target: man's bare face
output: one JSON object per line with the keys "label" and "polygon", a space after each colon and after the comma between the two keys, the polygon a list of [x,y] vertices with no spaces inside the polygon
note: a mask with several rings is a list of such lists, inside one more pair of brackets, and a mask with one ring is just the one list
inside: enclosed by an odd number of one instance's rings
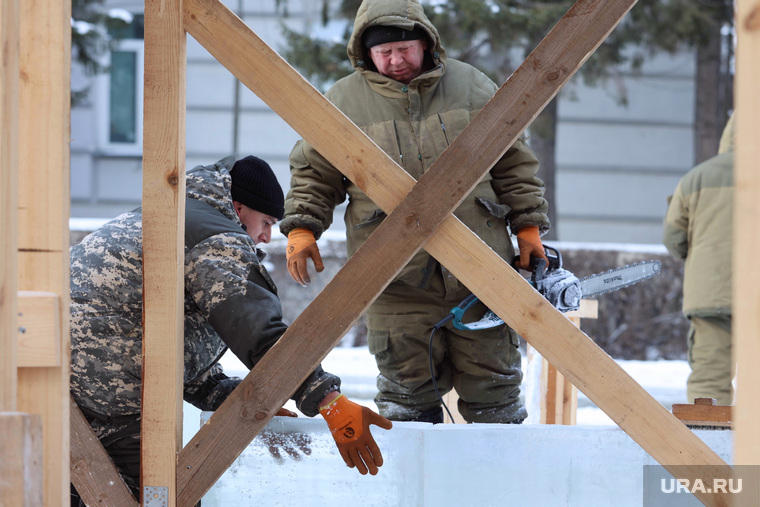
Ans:
{"label": "man's bare face", "polygon": [[413,40],[407,41],[391,42],[375,46],[370,49],[370,56],[379,73],[397,81],[407,84],[422,73],[425,52],[427,49],[427,40]]}

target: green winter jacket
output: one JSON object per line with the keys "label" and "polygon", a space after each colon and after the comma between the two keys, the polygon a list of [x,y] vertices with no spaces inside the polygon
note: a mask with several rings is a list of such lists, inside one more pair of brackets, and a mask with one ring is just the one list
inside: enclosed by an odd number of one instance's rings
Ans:
{"label": "green winter jacket", "polygon": [[[722,143],[722,149],[726,151],[696,166],[683,177],[670,198],[664,222],[664,243],[671,255],[685,261],[683,296],[683,312],[688,316],[703,316],[721,314],[731,314],[732,290],[732,218],[733,196],[733,143]],[[733,139],[730,132],[722,138]],[[727,133],[731,128],[732,122],[726,128]]]}
{"label": "green winter jacket", "polygon": [[[356,72],[335,83],[325,95],[400,166],[417,180],[463,130],[498,89],[492,81],[472,66],[446,57],[436,29],[426,17],[418,1],[398,0],[372,0],[363,2],[358,11],[347,54]],[[516,231],[525,226],[536,225],[543,232],[548,231],[547,204],[543,197],[543,182],[535,176],[539,166],[533,153],[522,140],[518,140],[466,198],[454,214],[502,257],[511,262],[514,253],[506,226]],[[349,197],[345,215],[348,254],[352,256],[387,215],[349,180],[304,140],[297,142],[290,156],[291,184],[285,203],[285,216],[280,229],[285,234],[298,227],[309,228],[318,237],[330,226],[334,208]],[[368,26],[386,24],[411,29],[415,24],[425,28],[430,38],[427,70],[407,85],[378,74],[361,46],[361,35]],[[414,286],[425,286],[437,263],[424,251],[419,251],[396,278]]]}

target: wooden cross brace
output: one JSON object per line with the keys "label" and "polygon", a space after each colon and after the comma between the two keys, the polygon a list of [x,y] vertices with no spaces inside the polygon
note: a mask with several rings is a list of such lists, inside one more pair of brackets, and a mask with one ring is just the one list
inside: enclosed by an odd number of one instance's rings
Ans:
{"label": "wooden cross brace", "polygon": [[[425,248],[593,401],[656,460],[678,477],[697,479],[692,465],[702,465],[700,479],[725,476],[727,464],[645,391],[602,350],[553,307],[518,274],[451,213],[633,6],[636,0],[579,0],[509,79],[475,119],[416,183],[367,137],[218,0],[184,0],[184,29],[389,214],[387,218],[179,454],[177,473],[177,504],[191,506],[206,492],[400,270],[421,246]],[[709,505],[726,505],[724,495],[702,495],[699,499]]]}

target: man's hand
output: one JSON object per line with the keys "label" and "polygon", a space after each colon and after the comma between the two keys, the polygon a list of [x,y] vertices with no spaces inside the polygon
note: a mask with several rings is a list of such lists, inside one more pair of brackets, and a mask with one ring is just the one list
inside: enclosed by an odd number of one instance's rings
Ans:
{"label": "man's hand", "polygon": [[308,273],[307,260],[311,258],[318,273],[324,271],[324,265],[313,232],[305,228],[295,228],[288,235],[288,241],[286,250],[287,268],[293,279],[304,287],[310,285],[310,278]]}
{"label": "man's hand", "polygon": [[320,412],[327,422],[342,457],[349,468],[356,467],[362,475],[366,475],[368,471],[372,475],[376,475],[379,467],[383,465],[383,459],[379,449],[369,429],[371,423],[385,429],[391,429],[392,425],[391,421],[377,414],[368,408],[349,401],[344,395],[340,394],[339,396],[320,408]]}
{"label": "man's hand", "polygon": [[548,267],[549,262],[546,256],[545,251],[540,238],[538,226],[530,226],[520,229],[517,233],[517,239],[519,251],[519,261],[516,266],[521,269],[531,271],[531,258],[543,259]]}

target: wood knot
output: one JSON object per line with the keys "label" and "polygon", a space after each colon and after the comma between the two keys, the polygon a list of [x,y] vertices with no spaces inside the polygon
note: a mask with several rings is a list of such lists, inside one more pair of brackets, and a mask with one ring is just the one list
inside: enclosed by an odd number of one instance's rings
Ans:
{"label": "wood knot", "polygon": [[178,184],[179,180],[178,176],[175,174],[173,174],[169,176],[167,180],[168,182],[171,186],[175,186]]}
{"label": "wood knot", "polygon": [[255,414],[255,418],[258,420],[263,420],[267,417],[267,413],[265,412],[258,412]]}
{"label": "wood knot", "polygon": [[755,6],[752,10],[748,15],[745,22],[745,28],[750,31],[754,31],[760,28],[760,6]]}

